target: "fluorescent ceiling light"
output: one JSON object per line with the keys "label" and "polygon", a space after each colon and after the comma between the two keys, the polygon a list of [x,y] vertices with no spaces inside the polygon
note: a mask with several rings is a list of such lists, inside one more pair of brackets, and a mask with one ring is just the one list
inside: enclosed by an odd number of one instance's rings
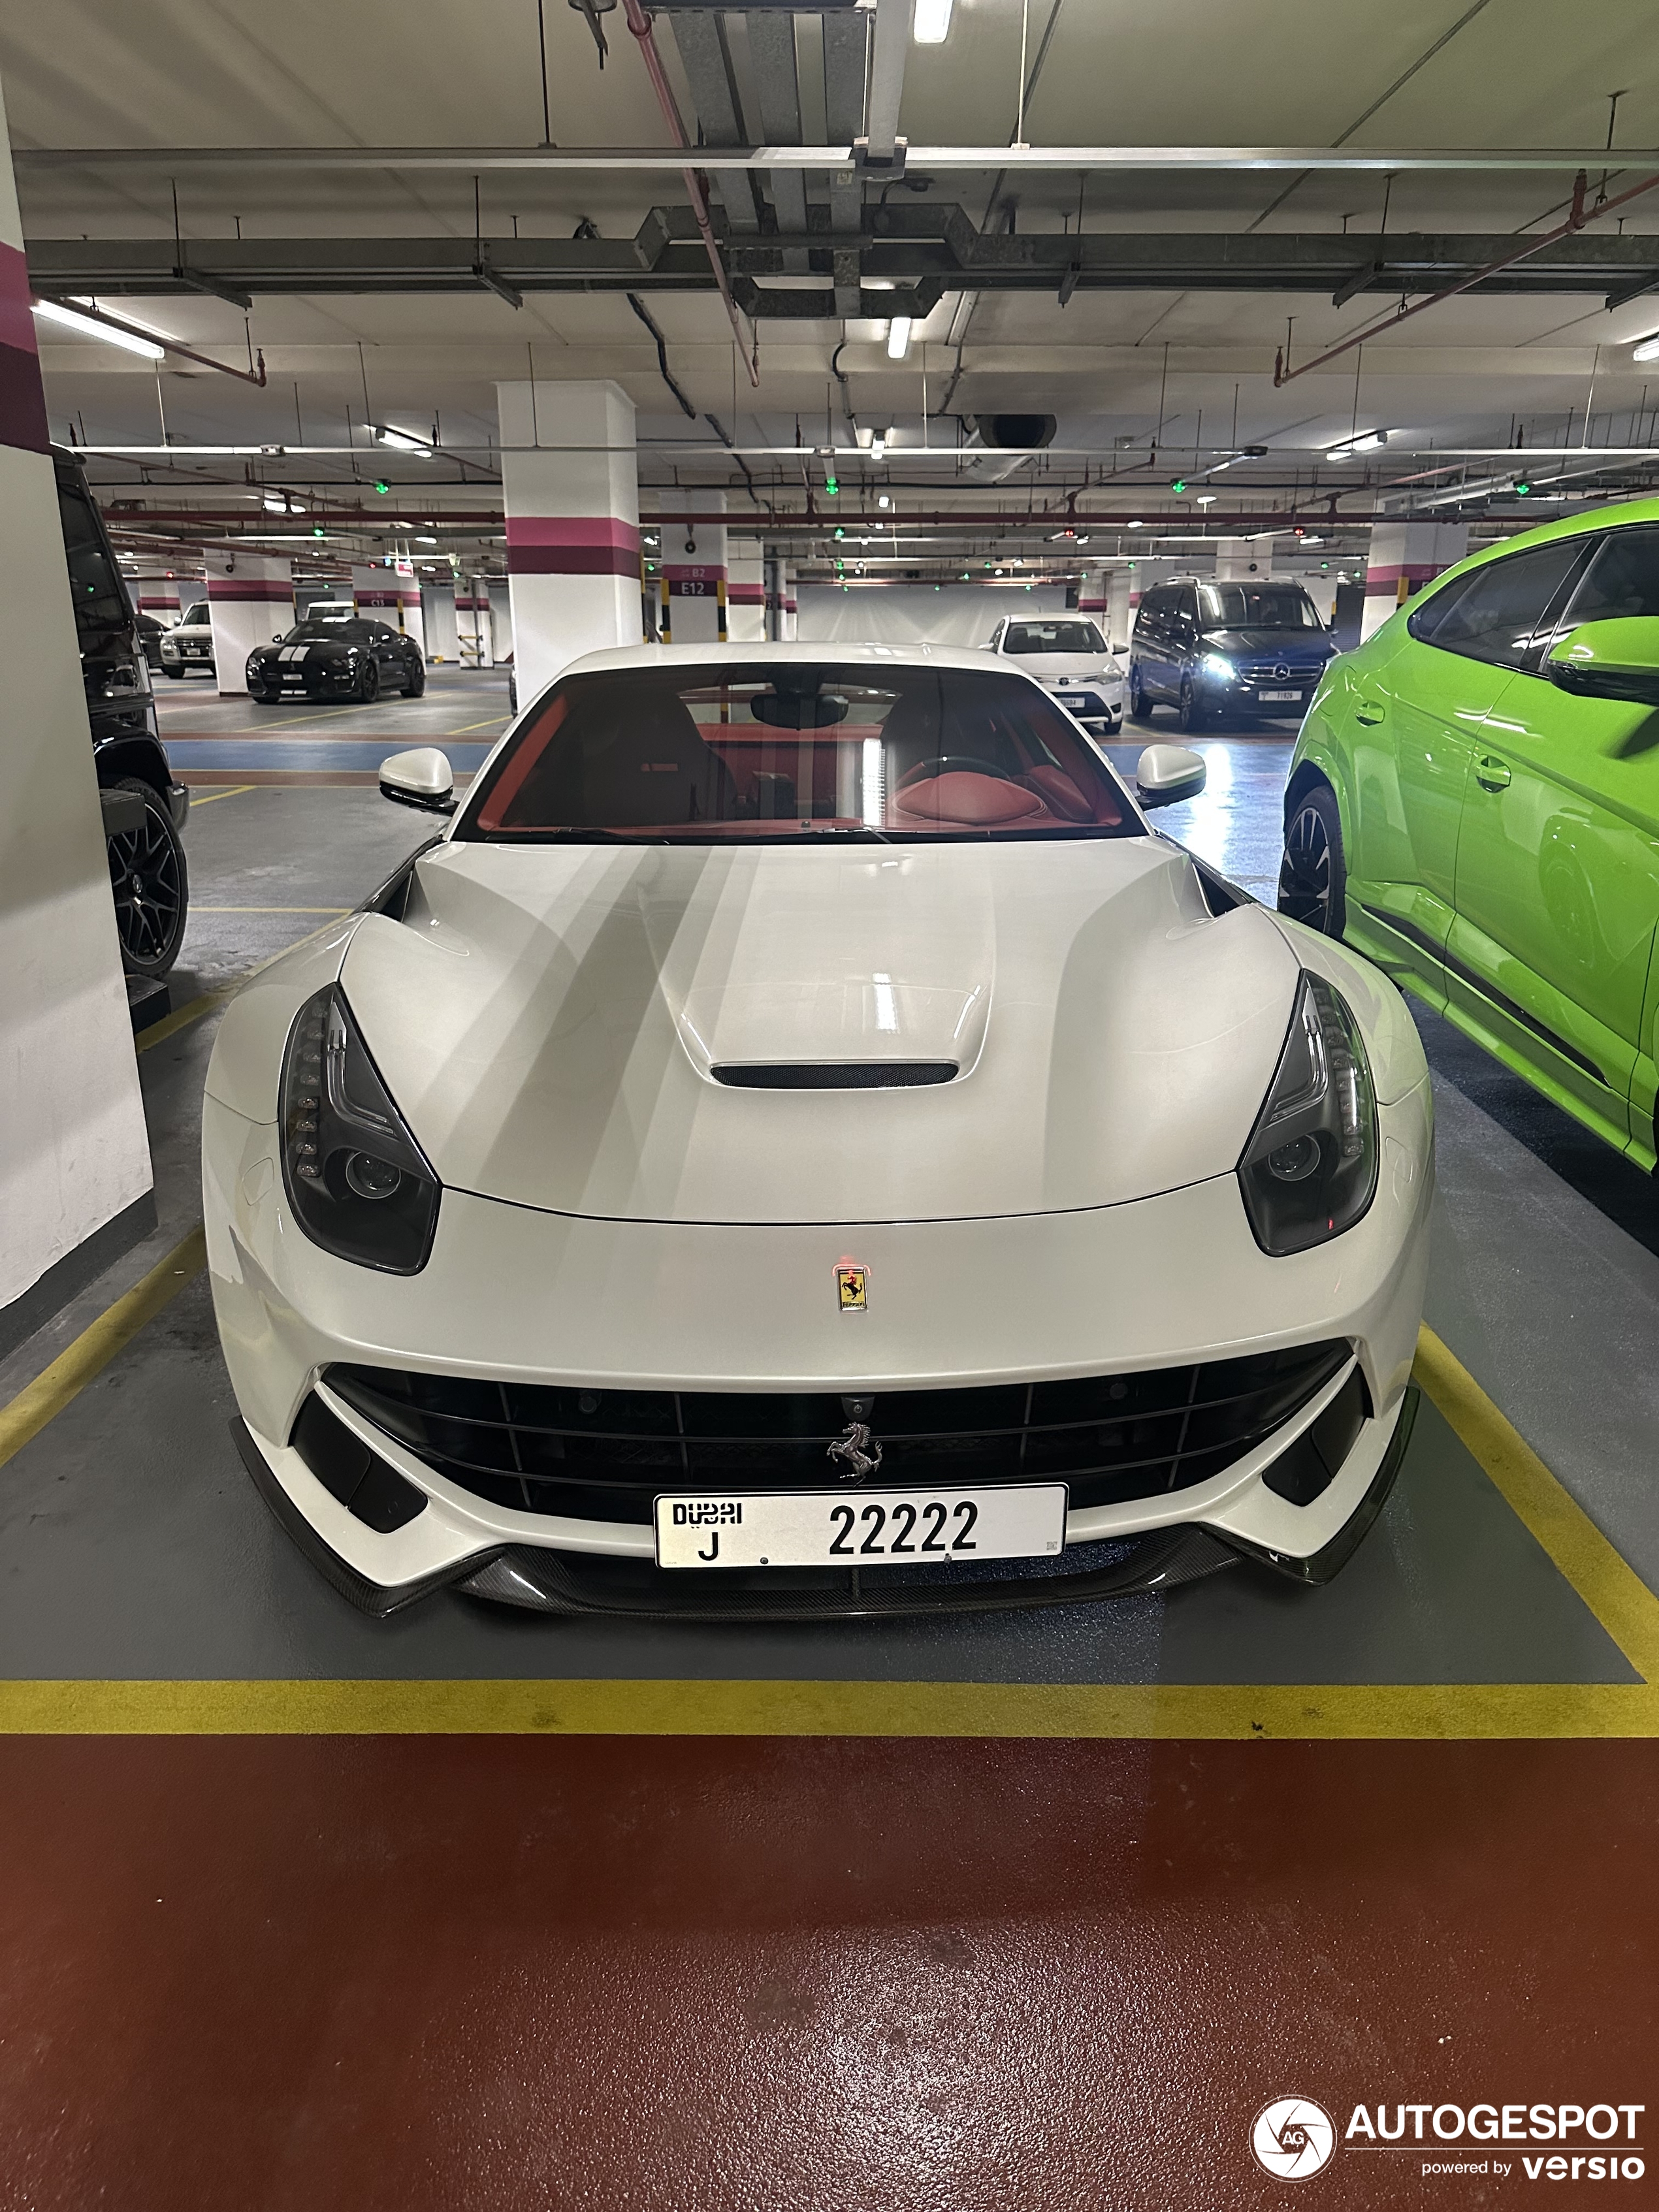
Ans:
{"label": "fluorescent ceiling light", "polygon": [[1144,527],[1144,523],[1137,519],[1127,522],[1126,526],[1128,529],[1138,530]]}
{"label": "fluorescent ceiling light", "polygon": [[1656,333],[1640,341],[1633,347],[1632,358],[1634,362],[1644,363],[1659,359],[1659,333]]}
{"label": "fluorescent ceiling light", "polygon": [[433,450],[428,442],[392,428],[378,425],[366,425],[367,429],[383,445],[399,451],[415,453],[429,459],[433,457]]}
{"label": "fluorescent ceiling light", "polygon": [[164,358],[165,346],[110,323],[54,302],[36,300],[31,303],[34,313],[61,325],[80,336],[97,338],[147,359],[158,362]]}
{"label": "fluorescent ceiling light", "polygon": [[903,360],[908,353],[911,339],[913,319],[910,316],[895,316],[890,319],[886,348],[890,359]]}
{"label": "fluorescent ceiling light", "polygon": [[1379,450],[1386,445],[1389,433],[1385,430],[1374,430],[1364,434],[1360,434],[1328,450],[1326,457],[1330,461],[1343,460],[1361,453]]}
{"label": "fluorescent ceiling light", "polygon": [[916,0],[913,26],[913,38],[916,43],[937,44],[944,42],[947,36],[951,17],[953,0]]}
{"label": "fluorescent ceiling light", "polygon": [[878,504],[879,508],[887,509],[890,507],[891,502],[890,495],[884,492],[878,495]]}
{"label": "fluorescent ceiling light", "polygon": [[416,544],[425,545],[436,545],[439,542],[436,537],[429,536],[416,536]]}

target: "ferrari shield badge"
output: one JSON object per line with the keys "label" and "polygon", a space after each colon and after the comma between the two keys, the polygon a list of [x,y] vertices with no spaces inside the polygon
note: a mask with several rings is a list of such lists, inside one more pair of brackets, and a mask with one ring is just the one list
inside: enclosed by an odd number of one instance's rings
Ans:
{"label": "ferrari shield badge", "polygon": [[868,1272],[863,1265],[844,1261],[835,1267],[838,1308],[843,1313],[861,1312],[866,1310],[868,1300]]}

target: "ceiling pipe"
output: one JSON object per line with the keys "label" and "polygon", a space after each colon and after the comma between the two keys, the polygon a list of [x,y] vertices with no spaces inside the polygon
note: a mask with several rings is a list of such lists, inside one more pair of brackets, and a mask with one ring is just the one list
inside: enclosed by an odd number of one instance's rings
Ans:
{"label": "ceiling pipe", "polygon": [[[1293,171],[1376,173],[1557,173],[1607,167],[1610,149],[1602,148],[1358,149],[1305,147],[1048,144],[1019,146],[908,145],[906,162],[912,172],[1153,172],[1165,170],[1256,173]],[[170,147],[14,149],[13,166],[25,175],[58,169],[239,167],[489,171],[672,173],[684,167],[674,151],[659,148],[364,147],[175,148]],[[704,171],[848,171],[859,167],[857,148],[851,143],[696,148],[699,166]],[[1616,150],[1621,169],[1659,169],[1659,149]],[[631,21],[635,13],[650,27],[639,0],[629,0]],[[641,45],[661,72],[660,57],[642,38]],[[658,98],[674,100],[664,76]],[[678,145],[691,147],[681,125]]]}
{"label": "ceiling pipe", "polygon": [[1462,279],[1375,322],[1295,368],[1287,368],[1284,347],[1276,350],[1273,381],[1275,389],[1312,371],[1433,307],[1468,290],[1488,277],[1532,256],[1547,246],[1583,228],[1586,223],[1659,186],[1659,175],[1652,175],[1615,197],[1601,200],[1594,209],[1585,210],[1587,174],[1582,167],[1575,177],[1571,212],[1562,224],[1529,239],[1516,251],[1469,273]]}
{"label": "ceiling pipe", "polygon": [[[738,313],[712,226],[706,191],[697,170],[687,165],[681,169],[692,210],[751,386],[757,388],[760,381],[754,347],[744,339]],[[624,0],[625,20],[638,45],[664,116],[678,146],[688,149],[691,143],[653,35],[652,20],[637,0]]]}

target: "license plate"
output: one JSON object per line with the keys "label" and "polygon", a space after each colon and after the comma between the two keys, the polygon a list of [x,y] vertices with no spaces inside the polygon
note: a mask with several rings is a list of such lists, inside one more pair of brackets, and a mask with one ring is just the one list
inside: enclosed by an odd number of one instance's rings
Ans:
{"label": "license plate", "polygon": [[1258,694],[1261,702],[1270,702],[1301,703],[1304,695],[1300,690],[1264,690]]}
{"label": "license plate", "polygon": [[1053,1556],[1064,1546],[1067,1486],[1054,1484],[974,1489],[658,1496],[654,1502],[657,1565],[664,1568],[854,1566],[976,1561]]}

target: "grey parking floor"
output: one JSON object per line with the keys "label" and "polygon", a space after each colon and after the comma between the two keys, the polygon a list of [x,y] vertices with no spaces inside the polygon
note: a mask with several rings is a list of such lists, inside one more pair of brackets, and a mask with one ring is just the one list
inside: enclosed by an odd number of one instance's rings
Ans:
{"label": "grey parking floor", "polygon": [[[380,1624],[353,1613],[295,1553],[247,1482],[228,1436],[232,1406],[204,1279],[194,1280],[0,1473],[0,1677],[25,1680],[625,1679],[1039,1684],[1628,1684],[1639,1679],[1617,1642],[1428,1401],[1385,1517],[1342,1576],[1324,1591],[1304,1592],[1242,1566],[1178,1592],[1095,1606],[919,1621],[742,1627],[547,1620],[445,1595]],[[1591,1173],[1572,1128],[1426,1013],[1422,1023],[1436,1068],[1440,1164],[1428,1322],[1650,1589],[1659,1583],[1653,1451],[1659,1428],[1659,1261],[1651,1184],[1599,1148]],[[194,904],[173,1003],[210,992],[355,904],[424,834],[422,823],[358,787],[305,783],[223,786],[201,792],[188,831]],[[200,1215],[197,1146],[201,1083],[214,1026],[211,1014],[164,1033],[140,1053],[162,1218],[155,1237],[0,1367],[1,1406],[191,1230]],[[1271,899],[1287,739],[1206,739],[1209,790],[1162,821],[1238,882]]]}

